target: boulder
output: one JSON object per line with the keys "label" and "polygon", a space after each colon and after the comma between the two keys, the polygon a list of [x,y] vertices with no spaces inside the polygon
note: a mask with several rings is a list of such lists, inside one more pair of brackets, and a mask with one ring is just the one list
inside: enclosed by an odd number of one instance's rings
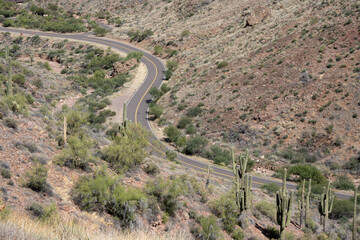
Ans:
{"label": "boulder", "polygon": [[266,19],[271,16],[271,10],[268,8],[264,6],[258,6],[254,8],[253,8],[248,15],[248,16],[245,21],[245,27],[252,26],[258,24]]}

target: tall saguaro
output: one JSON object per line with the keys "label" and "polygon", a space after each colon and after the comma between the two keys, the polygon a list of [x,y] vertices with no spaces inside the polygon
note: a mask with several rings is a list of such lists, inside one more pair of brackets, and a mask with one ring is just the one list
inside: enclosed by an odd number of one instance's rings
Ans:
{"label": "tall saguaro", "polygon": [[357,223],[357,188],[355,185],[354,196],[354,205],[353,222],[353,230],[352,239],[355,240],[356,240],[357,232],[357,226],[358,228]]}
{"label": "tall saguaro", "polygon": [[333,212],[332,211],[333,204],[334,200],[334,195],[331,190],[330,185],[330,179],[326,188],[324,186],[323,192],[321,196],[320,204],[319,208],[322,220],[323,226],[323,231],[326,231],[326,223],[328,220],[329,213]]}
{"label": "tall saguaro", "polygon": [[310,201],[311,185],[311,179],[309,179],[308,190],[307,189],[306,200],[305,216],[305,225],[308,222],[309,214]]}
{"label": "tall saguaro", "polygon": [[277,222],[279,226],[280,224],[280,235],[282,240],[286,239],[285,238],[285,229],[288,225],[290,222],[291,217],[292,201],[294,197],[294,194],[292,190],[290,196],[289,193],[286,188],[286,179],[287,171],[288,170],[284,169],[283,181],[281,190],[277,192],[276,196],[277,214]]}
{"label": "tall saguaro", "polygon": [[12,71],[11,60],[9,54],[9,48],[10,47],[6,46],[5,53],[5,57],[8,64],[8,72],[7,89],[7,93],[8,95],[12,95],[13,94],[12,85]]}
{"label": "tall saguaro", "polygon": [[300,214],[300,229],[301,229],[303,225],[304,213],[305,203],[304,205],[305,185],[305,180],[303,180],[302,188],[301,193],[301,199],[298,201]]}
{"label": "tall saguaro", "polygon": [[235,176],[234,182],[236,189],[236,196],[235,196],[237,207],[238,205],[239,212],[240,214],[245,210],[249,209],[251,207],[252,199],[252,176],[246,174],[246,170],[249,159],[249,154],[248,149],[244,154],[240,154],[239,160],[237,165],[237,163],[234,154],[234,149],[231,149],[232,158],[233,164],[233,172]]}

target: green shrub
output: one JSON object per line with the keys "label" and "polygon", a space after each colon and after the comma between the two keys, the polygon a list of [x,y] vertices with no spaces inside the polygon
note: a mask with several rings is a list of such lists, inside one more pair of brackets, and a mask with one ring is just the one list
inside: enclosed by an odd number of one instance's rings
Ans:
{"label": "green shrub", "polygon": [[180,129],[184,129],[188,124],[192,123],[192,119],[188,117],[185,117],[185,116],[181,118],[178,123],[177,127]]}
{"label": "green shrub", "polygon": [[170,142],[177,142],[178,139],[181,135],[181,131],[176,127],[172,125],[171,125],[167,127],[166,127],[163,132],[164,132],[165,136],[166,135]]}
{"label": "green shrub", "polygon": [[356,171],[360,171],[360,153],[359,151],[358,156],[354,156],[350,158],[348,162],[345,163],[344,168],[347,169]]}
{"label": "green shrub", "polygon": [[168,71],[174,72],[178,67],[178,62],[175,60],[168,60],[166,63],[166,67]]}
{"label": "green shrub", "polygon": [[48,169],[44,166],[43,166],[39,163],[35,163],[35,165],[30,171],[26,172],[25,177],[26,181],[25,182],[25,186],[37,192],[46,192],[50,189],[48,189],[47,180],[47,175]]}
{"label": "green shrub", "polygon": [[17,121],[15,119],[11,118],[5,118],[4,121],[4,123],[6,127],[14,129],[16,132],[18,128],[18,126]]}
{"label": "green shrub", "polygon": [[218,217],[222,219],[222,223],[223,229],[229,233],[233,233],[237,224],[238,213],[238,209],[233,199],[234,193],[235,195],[234,191],[229,191],[229,192],[223,195],[219,198],[215,200],[211,203],[211,209],[214,214]]}
{"label": "green shrub", "polygon": [[102,37],[106,35],[107,31],[107,30],[98,26],[94,28],[94,34],[97,36]]}
{"label": "green shrub", "polygon": [[0,171],[1,175],[3,178],[7,178],[10,179],[11,177],[11,173],[10,169],[5,168],[1,168]]}
{"label": "green shrub", "polygon": [[201,107],[196,106],[196,107],[191,108],[187,110],[186,115],[186,116],[190,117],[194,117],[199,116],[202,112],[203,111]]}
{"label": "green shrub", "polygon": [[71,110],[66,113],[67,125],[67,133],[70,135],[75,135],[82,132],[82,128],[87,122],[88,115],[80,111],[76,110]]}
{"label": "green shrub", "polygon": [[71,193],[74,201],[82,210],[91,211],[97,211],[101,212],[105,211],[119,219],[121,227],[128,227],[134,220],[134,216],[139,200],[145,198],[144,194],[139,190],[131,188],[125,188],[121,183],[117,177],[109,176],[107,172],[103,169],[90,176],[82,176],[76,183]]}
{"label": "green shrub", "polygon": [[44,216],[45,212],[44,208],[41,204],[37,203],[32,203],[28,208],[28,209],[31,213],[34,216],[38,218],[40,218]]}
{"label": "green shrub", "polygon": [[173,73],[172,71],[168,70],[164,71],[163,73],[165,77],[165,80],[168,80],[172,77]]}
{"label": "green shrub", "polygon": [[217,68],[220,69],[226,67],[228,64],[229,63],[225,61],[221,61],[223,62],[219,62],[217,65]]}
{"label": "green shrub", "polygon": [[196,129],[194,125],[193,124],[189,124],[187,125],[185,130],[186,134],[195,134],[196,133]]}
{"label": "green shrub", "polygon": [[147,149],[148,143],[146,138],[148,134],[141,126],[133,124],[129,124],[126,129],[123,130],[122,134],[115,137],[112,144],[104,148],[101,153],[104,160],[110,163],[112,168],[119,173],[125,172],[129,169],[141,164],[147,155]]}
{"label": "green shrub", "polygon": [[128,33],[129,38],[130,36],[130,40],[131,42],[134,41],[140,42],[153,35],[154,34],[152,30],[148,29],[143,31],[137,30],[136,31],[132,29]]}
{"label": "green shrub", "polygon": [[326,180],[325,178],[319,170],[315,167],[311,165],[305,164],[298,164],[289,168],[289,174],[298,175],[300,179],[301,180],[305,180],[312,179],[313,183],[317,184],[318,183],[322,183]]}
{"label": "green shrub", "polygon": [[266,236],[270,239],[280,239],[280,233],[278,229],[274,227],[269,225],[268,227],[267,225],[266,232]]}
{"label": "green shrub", "polygon": [[349,218],[351,218],[353,215],[353,209],[354,211],[353,202],[355,201],[347,200],[343,200],[335,199],[333,204],[333,208],[331,213],[329,214],[329,218],[334,219],[339,219],[344,217]]}
{"label": "green shrub", "polygon": [[255,206],[256,210],[257,210],[264,215],[268,217],[273,221],[277,220],[276,219],[276,206],[273,204],[266,201],[259,201]]}
{"label": "green shrub", "polygon": [[355,188],[355,187],[352,180],[346,175],[341,175],[337,177],[335,182],[332,183],[333,187],[337,188],[335,189],[346,190],[351,190]]}
{"label": "green shrub", "polygon": [[265,184],[260,187],[265,190],[269,193],[275,193],[280,190],[280,186],[274,183],[268,183],[270,184]]}
{"label": "green shrub", "polygon": [[169,150],[167,150],[166,153],[167,158],[171,161],[174,161],[176,159],[177,155],[177,153],[173,151]]}
{"label": "green shrub", "polygon": [[137,51],[133,51],[133,52],[128,53],[126,58],[124,60],[126,61],[134,58],[138,61],[136,62],[140,62],[140,61],[144,54],[141,52]]}
{"label": "green shrub", "polygon": [[91,140],[84,138],[86,137],[80,138],[76,136],[70,136],[68,139],[67,143],[67,147],[63,149],[61,153],[57,156],[58,162],[61,165],[63,165],[70,168],[79,168],[84,170],[88,168],[89,162],[94,159],[93,158],[90,149],[93,145]]}
{"label": "green shrub", "polygon": [[160,170],[158,166],[154,163],[151,163],[147,164],[144,168],[144,170],[147,174],[156,175],[160,173]]}
{"label": "green shrub", "polygon": [[238,229],[235,230],[231,236],[234,240],[243,240],[245,236],[244,231],[238,228]]}
{"label": "green shrub", "polygon": [[215,164],[222,164],[229,165],[231,161],[231,158],[230,151],[223,149],[218,145],[212,145],[209,150],[208,149],[205,153],[205,157],[214,161]]}
{"label": "green shrub", "polygon": [[294,164],[299,163],[306,163],[304,162],[312,163],[316,161],[317,160],[315,155],[312,155],[308,153],[306,149],[295,150],[291,148],[288,148],[281,152],[281,156],[285,158],[286,159],[290,160],[290,162]]}
{"label": "green shrub", "polygon": [[186,145],[183,150],[184,153],[189,155],[198,154],[202,153],[203,149],[205,148],[208,143],[207,139],[203,138],[205,137],[197,136],[192,136],[186,143]]}
{"label": "green shrub", "polygon": [[22,74],[15,74],[13,77],[13,82],[17,84],[21,87],[24,87],[25,83],[25,76]]}
{"label": "green shrub", "polygon": [[154,103],[151,103],[149,109],[149,114],[154,116],[155,119],[160,118],[163,113],[163,108],[161,106]]}
{"label": "green shrub", "polygon": [[199,234],[200,235],[200,239],[204,239],[213,240],[219,239],[219,238],[221,234],[220,232],[220,228],[217,223],[217,218],[211,215],[211,216],[206,217],[202,216],[199,218],[199,222],[201,227]]}
{"label": "green shrub", "polygon": [[5,103],[9,106],[7,107],[14,112],[17,112],[27,116],[28,112],[28,108],[27,104],[28,102],[26,98],[23,94],[17,94],[13,95],[8,95],[4,97],[4,99]]}

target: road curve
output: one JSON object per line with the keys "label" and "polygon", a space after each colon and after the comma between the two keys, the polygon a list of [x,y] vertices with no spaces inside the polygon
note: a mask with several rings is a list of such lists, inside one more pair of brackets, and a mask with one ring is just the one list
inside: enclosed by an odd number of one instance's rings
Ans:
{"label": "road curve", "polygon": [[[115,49],[128,53],[134,51],[139,51],[144,53],[143,57],[141,60],[145,65],[147,67],[148,73],[143,83],[129,100],[127,104],[127,118],[133,122],[139,123],[149,130],[153,133],[149,140],[151,146],[155,149],[154,153],[160,155],[166,155],[165,153],[168,147],[160,142],[160,141],[153,132],[149,123],[147,114],[148,106],[148,102],[152,97],[148,92],[153,87],[160,87],[164,78],[163,73],[166,69],[162,61],[147,52],[130,45],[120,42],[101,38],[93,37],[88,34],[81,33],[77,34],[65,34],[18,29],[0,27],[0,32],[22,33],[32,35],[37,35],[45,37],[59,38],[73,40],[77,40],[92,43],[96,43],[108,46]],[[182,154],[178,154],[177,161],[181,162],[184,165],[199,171],[207,171],[209,165],[192,159]],[[272,178],[253,176],[253,187],[259,187],[264,184],[274,183],[280,185],[281,185],[281,180]],[[234,175],[232,171],[217,167],[211,165],[211,173],[216,176],[228,179],[232,179]],[[348,199],[351,195],[346,193],[334,192],[339,199]],[[296,189],[296,183],[287,183],[287,189]]]}

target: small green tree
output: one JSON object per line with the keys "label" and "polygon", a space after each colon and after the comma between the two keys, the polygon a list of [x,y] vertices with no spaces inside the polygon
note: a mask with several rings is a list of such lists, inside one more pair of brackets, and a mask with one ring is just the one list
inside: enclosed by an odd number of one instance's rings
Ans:
{"label": "small green tree", "polygon": [[106,35],[107,31],[107,30],[98,26],[94,28],[94,34],[99,37],[102,37]]}
{"label": "small green tree", "polygon": [[155,119],[160,118],[163,113],[163,108],[161,106],[154,103],[152,103],[149,108],[149,114],[154,116]]}
{"label": "small green tree", "polygon": [[181,131],[176,127],[172,125],[169,126],[164,129],[164,133],[168,138],[170,142],[174,142],[176,143],[178,139],[181,135]]}
{"label": "small green tree", "polygon": [[48,169],[44,166],[39,163],[35,163],[35,166],[29,171],[25,174],[26,181],[25,186],[37,192],[45,192],[48,190],[47,185],[47,175]]}

